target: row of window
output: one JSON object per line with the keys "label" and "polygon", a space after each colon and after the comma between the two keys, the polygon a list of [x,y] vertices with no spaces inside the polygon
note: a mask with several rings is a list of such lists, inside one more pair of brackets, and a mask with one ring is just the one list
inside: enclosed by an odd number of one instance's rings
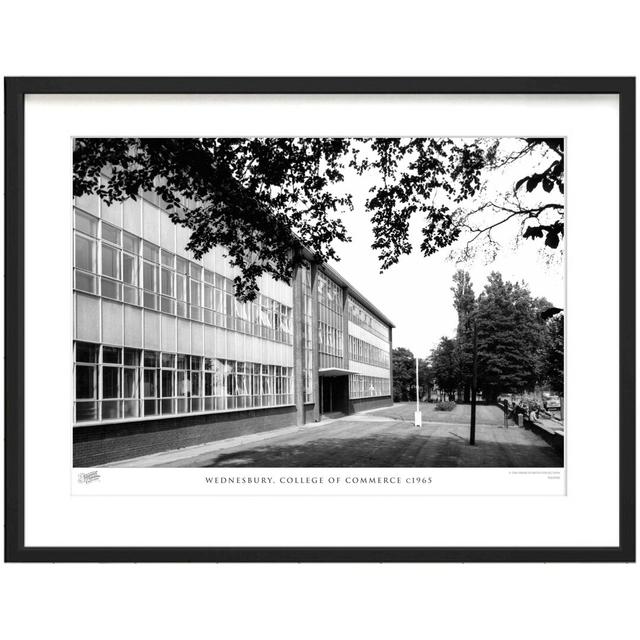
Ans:
{"label": "row of window", "polygon": [[349,358],[352,360],[377,366],[389,368],[389,351],[375,346],[365,341],[350,335],[349,338]]}
{"label": "row of window", "polygon": [[319,323],[318,329],[319,343],[319,351],[326,354],[338,356],[339,358],[343,358],[343,330],[327,325],[323,323]]}
{"label": "row of window", "polygon": [[382,378],[367,376],[352,373],[349,377],[349,394],[350,398],[362,398],[380,396],[386,396],[390,395],[390,384],[388,378]]}
{"label": "row of window", "polygon": [[[75,203],[86,211],[98,216],[100,215],[100,205],[102,205],[103,213],[105,208],[110,209],[114,209],[124,205],[126,213],[132,213],[140,210],[140,200],[128,199],[122,203],[115,202],[109,206],[97,196],[92,194],[85,194],[84,196],[75,198]],[[169,212],[168,205],[157,193],[145,191],[137,196],[143,199],[157,207]],[[191,209],[196,207],[196,201],[178,196],[180,202],[179,209]],[[106,186],[109,179],[110,169],[105,169],[100,179],[102,186]],[[156,179],[155,182],[159,185],[166,181],[163,179]]]}
{"label": "row of window", "polygon": [[303,298],[302,302],[303,312],[303,326],[304,374],[303,378],[304,390],[304,402],[307,403],[313,402],[313,344],[312,333],[313,329],[312,308],[312,288],[311,269],[305,264],[302,268],[302,284]]}
{"label": "row of window", "polygon": [[361,305],[348,295],[348,312],[349,320],[361,327],[367,330],[381,338],[387,341],[389,340],[389,327],[376,318]]}
{"label": "row of window", "polygon": [[292,308],[260,294],[253,302],[243,303],[234,298],[233,283],[230,279],[136,237],[82,211],[75,209],[75,289],[178,316],[292,345]]}
{"label": "row of window", "polygon": [[318,273],[318,299],[320,304],[342,315],[343,311],[343,289],[325,275],[322,273]]}
{"label": "row of window", "polygon": [[318,336],[319,364],[320,368],[333,367],[342,367],[344,363],[343,356],[343,292],[341,288],[324,274],[318,272]]}
{"label": "row of window", "polygon": [[131,418],[286,405],[293,403],[293,369],[286,367],[154,351],[123,348],[80,342],[75,342],[75,387],[76,391],[75,414],[76,422]]}

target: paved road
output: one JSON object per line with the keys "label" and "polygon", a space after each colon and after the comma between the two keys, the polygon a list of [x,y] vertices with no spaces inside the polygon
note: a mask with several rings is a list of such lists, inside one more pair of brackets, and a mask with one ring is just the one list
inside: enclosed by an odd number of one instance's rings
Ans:
{"label": "paved road", "polygon": [[477,414],[476,447],[468,446],[469,427],[468,423],[469,407],[459,406],[452,412],[435,412],[432,405],[422,405],[424,423],[421,429],[413,427],[414,404],[405,403],[383,410],[351,416],[318,426],[307,426],[286,434],[229,448],[186,452],[170,461],[164,460],[160,466],[185,467],[561,467],[563,463],[561,456],[540,437],[527,430],[513,426],[505,430],[503,414],[497,407],[479,406]]}

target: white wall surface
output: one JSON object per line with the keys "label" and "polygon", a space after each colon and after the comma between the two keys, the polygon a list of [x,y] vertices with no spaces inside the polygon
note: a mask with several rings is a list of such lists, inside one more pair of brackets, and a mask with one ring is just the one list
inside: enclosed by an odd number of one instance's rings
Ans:
{"label": "white wall surface", "polygon": [[389,378],[389,369],[384,368],[356,361],[352,359],[349,362],[349,369],[363,375],[380,378]]}
{"label": "white wall surface", "polygon": [[360,326],[350,320],[348,321],[348,329],[349,335],[353,336],[377,347],[386,351],[389,351],[389,342],[372,333]]}
{"label": "white wall surface", "polygon": [[293,367],[293,346],[208,325],[187,319],[179,318],[115,301],[100,298],[75,291],[76,325],[77,340],[99,342],[115,346],[125,346],[236,360]]}

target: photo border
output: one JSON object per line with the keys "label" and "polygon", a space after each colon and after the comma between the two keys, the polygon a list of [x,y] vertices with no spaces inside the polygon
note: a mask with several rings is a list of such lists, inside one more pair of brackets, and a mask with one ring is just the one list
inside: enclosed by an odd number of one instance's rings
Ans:
{"label": "photo border", "polygon": [[[12,562],[635,562],[636,515],[635,356],[635,77],[22,77],[5,77],[5,561]],[[619,147],[620,233],[619,286],[620,290],[619,345],[619,546],[611,547],[26,547],[24,540],[25,449],[24,444],[24,159],[24,107],[26,94],[617,94],[619,98]]]}

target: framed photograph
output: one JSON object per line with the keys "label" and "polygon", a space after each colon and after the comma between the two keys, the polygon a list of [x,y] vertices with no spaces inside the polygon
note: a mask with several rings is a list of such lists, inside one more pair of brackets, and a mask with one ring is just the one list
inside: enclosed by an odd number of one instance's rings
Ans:
{"label": "framed photograph", "polygon": [[6,254],[5,350],[6,514],[5,558],[9,561],[218,562],[505,562],[635,562],[635,78],[134,78],[5,78]]}

